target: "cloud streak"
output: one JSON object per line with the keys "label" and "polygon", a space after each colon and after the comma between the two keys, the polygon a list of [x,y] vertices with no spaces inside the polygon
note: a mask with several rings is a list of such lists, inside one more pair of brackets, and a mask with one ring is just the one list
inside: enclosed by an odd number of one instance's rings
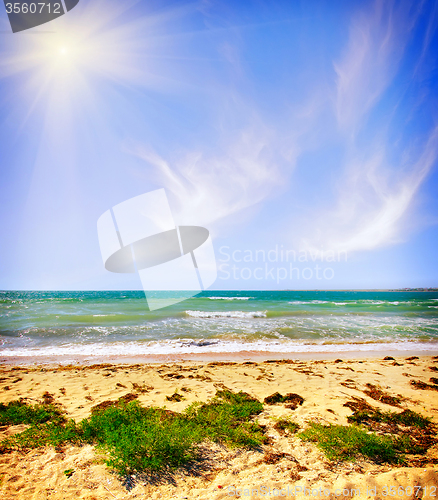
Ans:
{"label": "cloud streak", "polygon": [[[378,110],[386,91],[393,83],[400,69],[404,53],[416,26],[421,6],[415,11],[409,3],[384,2],[377,0],[367,12],[361,11],[351,22],[349,39],[343,55],[334,65],[336,73],[336,98],[335,113],[338,126],[342,136],[347,159],[337,182],[337,199],[332,206],[318,212],[308,224],[313,229],[301,238],[300,248],[329,251],[370,251],[381,247],[399,243],[407,238],[406,220],[422,185],[436,162],[438,154],[438,126],[424,133],[408,134],[409,140],[404,139],[406,123],[392,123],[400,105],[400,100],[390,106],[383,112]],[[431,36],[429,29],[425,35],[424,47],[430,43]],[[374,112],[380,113],[378,120],[368,121]],[[415,76],[418,64],[409,75],[412,80]],[[387,138],[395,132],[397,139],[392,141]],[[417,144],[417,153],[413,152],[413,143]],[[418,143],[422,143],[422,150],[418,154]],[[408,109],[408,116],[412,119],[412,109]],[[389,161],[390,157],[403,159]]]}
{"label": "cloud streak", "polygon": [[409,18],[407,4],[402,2],[398,5],[390,1],[377,0],[371,10],[357,14],[351,23],[349,39],[346,49],[340,60],[334,63],[337,78],[336,85],[336,110],[337,118],[340,128],[345,131],[357,131],[366,115],[378,101],[382,94],[389,86],[397,71],[416,18]]}
{"label": "cloud streak", "polygon": [[336,207],[314,221],[316,238],[304,238],[301,243],[302,247],[316,251],[345,251],[349,253],[360,251],[366,251],[401,242],[403,238],[404,221],[415,197],[436,162],[438,154],[438,126],[430,134],[422,153],[418,156],[402,179],[396,183],[382,151],[378,152],[368,161],[354,163],[347,178],[343,181]]}
{"label": "cloud streak", "polygon": [[[226,217],[236,214],[265,200],[280,189],[286,178],[278,165],[278,159],[273,149],[269,131],[263,127],[250,127],[241,131],[235,139],[228,141],[221,154],[214,153],[210,154],[200,151],[185,152],[176,160],[164,158],[151,149],[140,144],[131,144],[129,148],[130,152],[144,161],[146,165],[154,168],[152,176],[159,185],[164,186],[171,195],[171,199],[176,207],[178,222],[188,224],[192,223],[210,225]],[[149,168],[146,175],[151,176],[151,172]]]}

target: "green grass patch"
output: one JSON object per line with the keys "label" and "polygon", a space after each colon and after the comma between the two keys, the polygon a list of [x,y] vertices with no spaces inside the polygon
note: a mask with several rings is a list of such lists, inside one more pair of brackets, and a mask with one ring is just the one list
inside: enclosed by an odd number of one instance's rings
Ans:
{"label": "green grass patch", "polygon": [[10,449],[28,449],[37,448],[49,445],[55,447],[68,442],[75,444],[79,444],[84,442],[82,438],[82,431],[73,420],[64,423],[58,420],[53,422],[48,422],[41,424],[34,424],[23,432],[7,438],[0,443],[1,450]]}
{"label": "green grass patch", "polygon": [[234,393],[225,390],[223,391],[218,391],[215,397],[211,402],[205,403],[194,403],[186,410],[185,414],[188,419],[201,430],[204,438],[217,442],[224,443],[231,447],[254,447],[259,445],[266,441],[262,427],[250,419],[259,413],[264,409],[262,403],[244,392]]}
{"label": "green grass patch", "polygon": [[175,468],[195,458],[197,450],[196,446],[202,439],[202,434],[198,428],[181,415],[157,408],[142,408],[138,402],[134,401],[128,404],[123,404],[96,412],[88,419],[81,422],[81,427],[84,441],[97,444],[107,455],[106,464],[122,474],[128,474],[136,471],[157,470],[167,467]]}
{"label": "green grass patch", "polygon": [[281,435],[286,434],[287,432],[292,434],[296,433],[299,429],[300,427],[297,423],[291,420],[287,419],[279,419],[274,426],[274,427]]}
{"label": "green grass patch", "polygon": [[404,425],[417,427],[421,429],[427,428],[431,423],[430,419],[410,410],[404,410],[403,412],[399,413],[389,411],[387,412],[382,412],[377,409],[369,410],[356,411],[352,416],[348,417],[348,421],[357,423],[370,422],[370,421]]}
{"label": "green grass patch", "polygon": [[389,436],[381,436],[374,433],[368,433],[363,429],[355,425],[348,426],[334,425],[324,425],[311,423],[309,427],[304,431],[298,434],[301,439],[317,443],[318,447],[323,451],[330,460],[355,460],[359,454],[377,463],[398,463],[404,460],[403,453],[409,446],[409,439],[405,437],[401,438],[396,438]]}
{"label": "green grass patch", "polygon": [[166,396],[166,400],[173,402],[179,402],[185,400],[185,398],[177,392],[174,393],[174,394],[170,396]]}
{"label": "green grass patch", "polygon": [[64,418],[60,410],[53,405],[47,404],[41,404],[29,405],[21,400],[17,400],[6,404],[0,403],[0,425],[34,424],[43,423],[49,421],[63,421]]}
{"label": "green grass patch", "polygon": [[293,393],[289,393],[284,396],[277,392],[269,396],[264,399],[264,403],[272,405],[279,403],[292,403],[296,407],[303,404],[304,400],[300,395]]}
{"label": "green grass patch", "polygon": [[[79,444],[84,443],[94,444],[106,454],[105,463],[124,476],[135,472],[156,471],[166,468],[176,468],[196,458],[198,453],[198,444],[208,439],[217,442],[224,443],[232,447],[252,447],[261,444],[265,439],[262,427],[251,419],[264,409],[260,402],[243,392],[218,391],[213,401],[202,404],[193,404],[183,414],[155,407],[144,408],[136,401],[127,402],[120,400],[112,404],[94,408],[91,416],[77,424],[73,420],[67,421],[59,416],[59,412],[44,416],[31,422],[31,427],[19,434],[9,437],[1,443],[1,449],[21,449],[42,447],[47,445],[58,446],[65,443]],[[22,414],[28,414],[22,409]]]}

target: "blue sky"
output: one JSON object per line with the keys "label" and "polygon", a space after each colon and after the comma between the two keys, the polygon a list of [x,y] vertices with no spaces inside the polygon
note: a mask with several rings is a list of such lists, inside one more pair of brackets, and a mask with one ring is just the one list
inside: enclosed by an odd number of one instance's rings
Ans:
{"label": "blue sky", "polygon": [[177,224],[205,225],[211,232],[220,270],[214,289],[312,289],[438,287],[438,247],[437,2],[428,1],[203,1],[195,2],[82,0],[70,13],[48,24],[12,35],[4,8],[0,8],[0,289],[141,289],[138,275],[111,274],[103,268],[95,224],[102,213],[124,200],[164,186]]}

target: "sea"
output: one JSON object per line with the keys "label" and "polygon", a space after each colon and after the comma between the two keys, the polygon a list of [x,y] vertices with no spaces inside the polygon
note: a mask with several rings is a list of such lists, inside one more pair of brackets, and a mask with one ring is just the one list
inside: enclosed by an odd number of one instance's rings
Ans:
{"label": "sea", "polygon": [[438,351],[438,292],[428,291],[207,291],[172,306],[150,312],[143,291],[1,291],[0,296],[0,362],[49,359],[72,363],[79,357],[90,360],[108,357],[124,357],[175,355],[200,355],[209,356],[245,353],[279,353],[290,356],[301,353],[383,352],[418,352],[426,354]]}

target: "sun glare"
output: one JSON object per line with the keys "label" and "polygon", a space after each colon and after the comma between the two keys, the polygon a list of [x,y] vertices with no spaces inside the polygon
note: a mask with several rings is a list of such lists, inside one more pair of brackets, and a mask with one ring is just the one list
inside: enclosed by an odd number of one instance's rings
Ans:
{"label": "sun glare", "polygon": [[[101,81],[116,83],[116,89],[136,86],[143,88],[159,88],[172,83],[165,64],[157,57],[155,50],[164,49],[167,59],[173,48],[167,37],[161,37],[167,20],[171,20],[175,13],[171,10],[164,15],[145,15],[131,19],[124,14],[129,8],[130,2],[123,6],[117,1],[98,0],[83,11],[82,15],[70,16],[62,17],[54,22],[52,32],[39,31],[38,36],[18,37],[0,48],[0,76],[10,76],[24,72],[28,73],[24,85],[19,89],[29,101],[29,106],[34,114],[38,108],[46,113],[48,108],[59,110],[61,100],[66,106],[73,102],[82,102],[81,106],[74,107],[69,111],[73,114],[82,109],[88,109],[96,106],[96,89]],[[154,57],[150,57],[151,52],[155,52]],[[163,71],[166,77],[160,77]],[[26,121],[31,114],[26,114]]]}

